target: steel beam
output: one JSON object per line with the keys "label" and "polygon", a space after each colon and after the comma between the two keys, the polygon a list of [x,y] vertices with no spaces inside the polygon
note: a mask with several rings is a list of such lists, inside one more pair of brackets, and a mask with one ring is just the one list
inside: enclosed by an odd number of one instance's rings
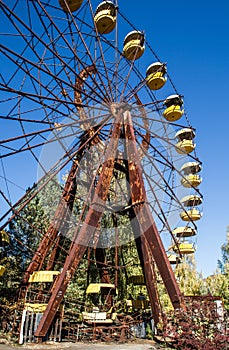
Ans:
{"label": "steel beam", "polygon": [[[156,325],[159,321],[159,316],[161,312],[161,309],[158,296],[157,290],[155,285],[156,281],[155,276],[156,278],[155,273],[153,269],[152,260],[152,256],[149,249],[147,242],[144,236],[140,234],[135,240],[138,253],[141,265],[145,280],[147,290],[149,298],[153,316],[153,318]],[[140,228],[135,226],[133,227],[135,231],[136,232],[134,233],[139,232]]]}
{"label": "steel beam", "polygon": [[105,154],[105,161],[103,164],[99,177],[92,203],[89,208],[85,216],[83,223],[79,223],[76,229],[75,237],[70,248],[69,254],[66,260],[61,273],[58,279],[49,301],[46,309],[35,333],[35,336],[39,339],[45,337],[51,325],[56,313],[60,306],[67,288],[73,276],[75,271],[79,264],[97,227],[100,219],[105,209],[104,203],[106,202],[111,180],[112,178],[116,154],[121,131],[121,123],[117,121],[112,131],[111,140]]}
{"label": "steel beam", "polygon": [[[148,248],[154,259],[174,308],[185,308],[183,300],[183,296],[176,281],[172,268],[165,251],[163,243],[161,239],[150,210],[147,204],[146,192],[145,190],[141,167],[139,154],[138,151],[130,112],[126,110],[124,119],[125,125],[124,125],[126,144],[126,154],[128,161],[128,173],[130,185],[132,207],[134,212],[134,218],[131,220],[136,220],[139,224],[141,230],[141,234],[148,243]],[[147,249],[145,243],[143,245]]]}
{"label": "steel beam", "polygon": [[[30,275],[35,271],[41,269],[44,260],[53,245],[55,251],[55,244],[58,240],[58,233],[65,230],[65,222],[66,222],[70,212],[72,211],[77,188],[76,187],[76,174],[78,169],[78,165],[84,154],[86,149],[91,147],[89,145],[100,142],[96,134],[94,140],[93,138],[87,143],[85,143],[83,138],[79,147],[79,152],[75,158],[70,171],[62,193],[62,196],[59,203],[51,223],[49,226],[47,231],[40,243],[29,266],[28,267],[23,277],[22,286],[27,286]],[[53,255],[48,265],[47,269],[51,269],[53,265],[51,261],[55,259]]]}

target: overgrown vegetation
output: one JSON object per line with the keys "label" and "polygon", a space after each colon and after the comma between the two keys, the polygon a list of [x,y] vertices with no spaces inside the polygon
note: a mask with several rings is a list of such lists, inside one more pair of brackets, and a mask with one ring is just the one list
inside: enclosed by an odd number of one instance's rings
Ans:
{"label": "overgrown vegetation", "polygon": [[186,350],[190,349],[195,350],[224,350],[228,349],[229,334],[227,336],[227,322],[224,315],[219,316],[219,310],[217,309],[217,305],[213,300],[212,302],[205,300],[195,300],[191,303],[187,303],[188,306],[186,311],[182,310],[178,310],[170,316],[164,331],[164,337],[171,340],[175,349],[182,350]]}
{"label": "overgrown vegetation", "polygon": [[[15,218],[9,226],[8,231],[10,238],[10,245],[0,248],[0,263],[5,266],[5,273],[0,278],[0,329],[5,332],[11,329],[15,307],[15,302],[22,277],[42,237],[50,224],[50,206],[54,212],[58,204],[58,199],[62,189],[54,183],[44,192],[29,202],[27,206]],[[109,213],[104,216],[102,223],[104,229],[109,228],[115,238],[115,227],[120,226],[119,237],[126,244],[121,244],[117,252],[115,246],[108,253],[106,263],[111,272],[111,282],[114,283],[116,277],[119,282],[118,288],[119,292],[119,301],[137,297],[139,293],[146,293],[145,286],[135,286],[128,283],[128,278],[132,275],[137,275],[141,274],[140,264],[135,244],[129,240],[130,230],[127,224],[127,218],[124,213],[119,224],[115,215]],[[196,296],[205,295],[221,297],[226,311],[229,312],[229,290],[228,286],[229,276],[229,232],[226,243],[222,246],[222,258],[215,273],[205,279],[196,269],[194,257],[190,256],[184,259],[174,270],[181,289],[185,295]],[[180,313],[173,316],[172,327],[166,329],[167,333],[173,334],[176,339],[175,348],[180,349],[202,349],[200,343],[204,343],[203,349],[226,349],[226,338],[221,336],[219,324],[213,320],[209,323],[204,315],[201,319],[197,315],[194,317],[188,313]],[[75,274],[74,278],[69,285],[66,296],[66,309],[74,311],[80,315],[85,301],[85,291],[88,284],[92,282],[99,282],[99,268],[96,262],[95,250],[92,245],[85,255]],[[162,306],[167,314],[172,308],[165,289],[158,275],[158,289]],[[53,267],[58,270],[62,265],[71,242],[70,237],[65,237],[61,243],[63,250],[62,255],[58,255],[58,263]],[[74,210],[77,217],[77,211],[81,203],[77,200]],[[118,260],[121,267],[115,271],[114,267]],[[107,238],[106,231],[104,231],[103,243]]]}

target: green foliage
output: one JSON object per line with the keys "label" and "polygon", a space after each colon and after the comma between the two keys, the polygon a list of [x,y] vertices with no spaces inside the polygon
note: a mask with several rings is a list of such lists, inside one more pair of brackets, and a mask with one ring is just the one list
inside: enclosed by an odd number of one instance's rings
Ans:
{"label": "green foliage", "polygon": [[10,239],[10,243],[8,246],[1,248],[0,257],[1,265],[5,266],[5,271],[2,277],[0,277],[0,309],[1,321],[6,323],[9,326],[13,318],[15,302],[18,294],[18,289],[24,272],[29,264],[38,244],[48,225],[48,219],[44,212],[42,206],[38,197],[35,197],[20,211],[10,223],[8,228],[8,232]]}
{"label": "green foliage", "polygon": [[225,273],[223,274],[219,272],[219,271],[212,275],[206,278],[205,282],[205,286],[207,290],[207,292],[214,296],[218,296],[221,297],[224,303],[224,307],[228,312],[229,310],[229,288],[228,290],[229,284],[229,272],[227,269],[229,267],[224,267],[226,268]]}
{"label": "green foliage", "polygon": [[222,261],[218,261],[218,265],[220,269],[220,271],[215,271],[217,272],[213,275],[208,277],[206,281],[206,283],[208,287],[213,294],[218,293],[218,295],[222,297],[224,304],[225,309],[229,312],[229,226],[227,229],[227,233],[226,242],[222,245],[221,249],[222,253]]}
{"label": "green foliage", "polygon": [[168,337],[172,336],[174,342],[173,344],[175,349],[182,350],[186,350],[190,349],[197,350],[203,349],[210,350],[226,350],[228,347],[228,342],[229,338],[226,332],[225,323],[217,317],[216,312],[215,303],[209,304],[207,301],[201,302],[194,301],[186,310],[176,310],[173,316],[167,324],[163,336]]}
{"label": "green foliage", "polygon": [[177,265],[175,272],[176,277],[179,282],[179,285],[184,295],[201,295],[203,292],[203,279],[201,274],[197,272],[196,268],[196,264],[195,260],[194,255],[190,255],[188,256],[184,256],[182,261],[181,263]]}
{"label": "green foliage", "polygon": [[10,239],[10,245],[1,250],[1,262],[6,268],[5,272],[1,280],[1,286],[5,288],[10,285],[13,286],[17,286],[20,282],[22,275],[29,263],[32,257],[41,237],[44,233],[47,227],[48,221],[40,204],[39,198],[36,198],[30,201],[25,208],[10,223],[8,232]]}
{"label": "green foliage", "polygon": [[222,258],[224,266],[228,266],[229,262],[229,226],[227,229],[227,239],[226,243],[222,245],[221,249],[222,253]]}
{"label": "green foliage", "polygon": [[[6,267],[6,271],[0,282],[0,303],[6,304],[15,294],[24,272],[32,258],[41,239],[49,226],[61,198],[62,188],[54,178],[35,198],[31,200],[9,225],[10,245],[1,251],[1,263]],[[125,300],[131,298],[136,299],[139,293],[147,294],[146,287],[128,283],[129,276],[142,275],[139,258],[130,223],[125,208],[129,204],[124,202],[123,194],[127,185],[123,174],[115,171],[108,196],[108,209],[104,213],[101,223],[100,243],[106,246],[106,259],[107,269],[111,278],[111,282],[115,284],[115,275],[118,270],[118,300],[122,302],[123,311],[127,310],[124,306]],[[222,247],[222,270],[204,280],[201,274],[197,272],[194,256],[186,256],[180,264],[175,267],[175,274],[184,295],[201,295],[205,294],[218,295],[223,298],[226,309],[229,310],[229,292],[228,288],[229,272],[229,233],[227,241]],[[85,306],[86,296],[85,292],[88,284],[100,281],[99,273],[100,271],[96,263],[95,252],[92,248],[87,250],[76,271],[73,279],[70,283],[65,296],[66,308],[80,317],[81,313]],[[58,271],[62,267],[71,243],[71,237],[75,230],[83,204],[78,193],[73,210],[73,220],[69,229],[70,235],[66,238],[63,234],[59,243],[62,249],[58,257],[58,263],[53,267]],[[170,299],[157,271],[156,270],[158,292],[163,311],[167,314],[172,308]],[[116,216],[114,208],[117,203],[117,209],[124,208],[122,215]],[[115,267],[117,262],[119,266],[117,271]],[[117,253],[114,245],[118,244]],[[118,241],[114,241],[118,235]]]}

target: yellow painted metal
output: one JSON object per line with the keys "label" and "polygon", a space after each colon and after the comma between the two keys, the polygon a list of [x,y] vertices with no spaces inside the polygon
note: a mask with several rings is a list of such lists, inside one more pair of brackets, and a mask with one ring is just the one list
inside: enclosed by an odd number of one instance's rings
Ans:
{"label": "yellow painted metal", "polygon": [[133,309],[145,309],[149,307],[149,301],[144,299],[143,300],[139,300],[138,299],[134,300],[131,300],[131,305]]}
{"label": "yellow painted metal", "polygon": [[201,212],[198,209],[194,208],[186,211],[182,211],[180,214],[181,219],[184,221],[198,221],[202,216]]}
{"label": "yellow painted metal", "polygon": [[136,60],[140,58],[143,54],[145,50],[144,41],[144,35],[142,32],[136,31],[132,31],[125,37],[124,42],[123,55],[129,60]]}
{"label": "yellow painted metal", "polygon": [[43,313],[45,311],[48,304],[46,303],[40,303],[42,304],[36,303],[25,303],[25,309],[28,311],[36,313]]}
{"label": "yellow painted metal", "polygon": [[186,196],[181,199],[181,204],[182,202],[184,206],[191,207],[196,206],[202,204],[202,198],[200,196],[196,195],[188,195],[190,196]]}
{"label": "yellow painted metal", "polygon": [[111,318],[107,318],[107,313],[105,312],[82,312],[83,319],[86,323],[101,324],[112,324],[114,322],[113,317]]}
{"label": "yellow painted metal", "polygon": [[160,62],[154,62],[154,63],[150,65],[147,69],[146,74],[146,82],[148,86],[151,90],[157,90],[163,87],[166,81],[166,76],[165,78],[166,70],[166,65]]}
{"label": "yellow painted metal", "polygon": [[195,188],[199,186],[201,184],[202,180],[202,178],[198,175],[192,174],[190,174],[181,179],[181,183],[184,187],[188,188],[195,187]]}
{"label": "yellow painted metal", "polygon": [[0,230],[0,246],[5,246],[9,244],[10,242],[9,236],[6,231],[2,230],[1,232]]}
{"label": "yellow painted metal", "polygon": [[186,175],[192,174],[196,174],[201,171],[201,167],[202,168],[200,163],[196,162],[188,162],[184,164],[183,165],[180,170],[181,171]]}
{"label": "yellow painted metal", "polygon": [[1,265],[0,266],[0,276],[4,276],[3,275],[5,271],[5,267]]}
{"label": "yellow painted metal", "polygon": [[90,284],[89,284],[86,290],[86,294],[98,293],[102,292],[106,292],[110,289],[113,290],[114,293],[118,293],[117,292],[116,288],[114,284],[102,283],[92,283]]}
{"label": "yellow painted metal", "polygon": [[174,105],[170,106],[164,110],[163,115],[164,116],[166,120],[171,121],[176,121],[180,119],[184,113],[184,112],[179,105]]}
{"label": "yellow painted metal", "polygon": [[178,243],[178,247],[174,245],[173,250],[176,252],[178,252],[178,248],[179,246],[179,250],[181,254],[192,254],[196,251],[195,250],[193,243],[185,242],[181,242],[183,243]]}
{"label": "yellow painted metal", "polygon": [[137,275],[133,276],[130,276],[128,280],[129,283],[133,283],[135,285],[145,285],[145,283],[144,276],[142,275]]}
{"label": "yellow painted metal", "polygon": [[114,30],[114,29],[116,25],[116,10],[115,6],[112,2],[108,1],[103,1],[97,8],[94,19],[95,24],[97,29],[100,34],[107,34]]}
{"label": "yellow painted metal", "polygon": [[[80,8],[83,2],[83,0],[66,0],[66,2],[68,5],[71,12],[74,12]],[[61,7],[62,7],[65,12],[68,12],[68,9],[66,5],[64,0],[59,0],[59,3]]]}
{"label": "yellow painted metal", "polygon": [[166,78],[164,77],[162,72],[154,72],[156,73],[149,74],[146,78],[146,82],[148,87],[152,90],[158,90],[163,87],[166,81]]}
{"label": "yellow painted metal", "polygon": [[61,273],[58,271],[34,271],[32,275],[30,276],[29,281],[30,283],[39,282],[53,282],[54,280],[54,276],[58,275]]}
{"label": "yellow painted metal", "polygon": [[[25,310],[36,313],[44,313],[44,312],[46,309],[48,304],[46,303],[31,303],[27,302],[26,304],[25,302]],[[64,306],[65,305],[61,304],[58,310],[61,312],[63,312],[64,308]]]}
{"label": "yellow painted metal", "polygon": [[194,228],[187,226],[181,226],[174,229],[172,233],[178,237],[188,237],[195,236],[196,234],[196,230]]}
{"label": "yellow painted metal", "polygon": [[176,151],[180,154],[188,154],[190,153],[195,149],[196,145],[194,144],[192,140],[183,140],[179,142],[174,146],[176,147]]}

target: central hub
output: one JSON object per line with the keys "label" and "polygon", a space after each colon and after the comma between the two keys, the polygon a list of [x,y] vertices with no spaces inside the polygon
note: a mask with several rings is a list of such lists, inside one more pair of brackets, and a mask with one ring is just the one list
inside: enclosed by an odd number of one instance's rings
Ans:
{"label": "central hub", "polygon": [[124,102],[120,103],[116,102],[114,102],[110,104],[110,108],[112,115],[116,118],[120,112],[125,113],[123,112],[129,111],[133,108],[128,104]]}

